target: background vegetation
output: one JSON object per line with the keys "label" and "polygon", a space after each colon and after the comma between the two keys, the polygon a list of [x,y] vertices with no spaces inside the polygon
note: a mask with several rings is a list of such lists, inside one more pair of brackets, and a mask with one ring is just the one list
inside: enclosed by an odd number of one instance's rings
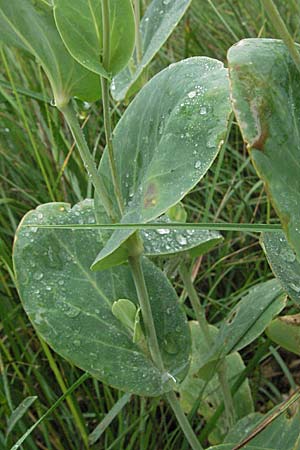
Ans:
{"label": "background vegetation", "polygon": [[[26,212],[39,204],[54,201],[77,202],[92,195],[92,189],[68,131],[61,116],[51,105],[49,90],[42,72],[19,51],[0,47],[1,58],[0,75],[0,304],[1,325],[0,346],[0,448],[6,448],[5,439],[8,417],[25,397],[36,395],[38,399],[18,423],[8,441],[7,448],[43,414],[48,410],[67,388],[80,378],[83,373],[52,352],[39,339],[24,313],[15,287],[11,255],[13,237],[19,221]],[[150,67],[151,75],[174,61],[196,55],[206,55],[226,61],[226,51],[232,44],[245,37],[276,37],[276,33],[269,24],[259,0],[246,1],[232,0],[193,0],[191,8]],[[260,181],[251,164],[237,127],[234,121],[227,144],[205,178],[187,198],[185,204],[190,220],[230,222],[277,222]],[[217,323],[235,303],[237,296],[259,281],[271,278],[271,272],[260,247],[257,234],[226,232],[224,241],[217,249],[194,262],[195,285],[206,306],[210,323]],[[62,402],[23,444],[23,449],[72,450],[84,448],[84,437],[94,429],[123,394],[89,377],[72,395],[68,401]],[[92,449],[122,449],[159,450],[184,449],[188,447],[172,413],[162,400],[134,397],[124,406]],[[290,389],[299,384],[300,360],[287,352],[279,351],[263,336],[242,352],[250,378],[256,409],[265,412],[287,397]],[[87,138],[98,159],[103,149],[104,135],[100,102],[92,105],[77,102],[78,110]],[[295,40],[300,40],[300,6],[298,0],[277,1],[284,19]],[[195,413],[191,419],[197,432],[205,425]],[[179,279],[170,266],[169,274],[177,282],[178,295],[184,295]],[[118,105],[113,114],[114,124],[121,115],[124,105]],[[27,91],[39,92],[41,98],[31,99]],[[192,318],[193,314],[186,301],[187,314]]]}

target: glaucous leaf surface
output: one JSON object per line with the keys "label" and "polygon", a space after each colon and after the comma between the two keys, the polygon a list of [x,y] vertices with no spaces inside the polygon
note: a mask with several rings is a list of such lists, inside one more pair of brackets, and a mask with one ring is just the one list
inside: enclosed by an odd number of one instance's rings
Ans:
{"label": "glaucous leaf surface", "polygon": [[[139,231],[143,242],[145,256],[168,256],[184,252],[189,253],[193,258],[209,251],[224,239],[219,232],[210,230],[176,229],[161,228],[154,230],[148,229]],[[113,266],[122,264],[126,262],[130,253],[130,239],[111,253],[109,252],[110,246],[103,252],[103,256],[97,268],[102,270]],[[158,222],[162,221],[162,225],[169,221],[164,215]],[[126,237],[128,230],[121,230],[118,235],[124,234]],[[110,240],[106,245],[111,244]]]}
{"label": "glaucous leaf surface", "polygon": [[191,0],[152,0],[143,17],[140,24],[140,35],[142,47],[142,56],[140,62],[138,62],[136,52],[127,67],[114,77],[111,89],[112,94],[115,100],[119,101],[124,99],[129,94],[135,92],[135,87],[138,83],[138,81],[144,70],[175,28],[177,24],[191,3]]}
{"label": "glaucous leaf surface", "polygon": [[296,314],[292,315],[282,316],[277,318],[270,323],[266,330],[266,333],[271,340],[278,344],[282,347],[300,356],[300,314]]}
{"label": "glaucous leaf surface", "polygon": [[[195,186],[208,170],[217,155],[226,133],[229,115],[231,110],[227,72],[222,63],[216,60],[204,57],[197,57],[184,60],[168,67],[149,81],[131,103],[115,129],[113,139],[116,161],[125,208],[121,223],[145,223],[155,219],[180,200]],[[115,231],[93,264],[93,269],[101,269],[101,260],[111,255],[133,234],[135,230],[122,230]],[[111,197],[115,198],[110,173],[107,150],[100,164],[99,173],[103,180]],[[115,216],[119,212],[115,204]],[[118,263],[117,257],[114,263]]]}
{"label": "glaucous leaf surface", "polygon": [[286,46],[282,41],[269,39],[245,39],[229,49],[228,57],[232,92],[233,106],[244,138],[248,145],[253,163],[259,175],[263,180],[274,207],[280,219],[288,239],[300,260],[300,142],[299,138],[300,128],[300,75],[292,59]]}
{"label": "glaucous leaf surface", "polygon": [[89,268],[99,248],[103,245],[102,237],[98,230],[46,229],[38,228],[37,225],[95,223],[93,202],[87,200],[76,205],[72,209],[67,203],[51,203],[40,206],[26,215],[18,228],[14,248],[14,263],[18,288],[25,309],[37,331],[55,351],[71,362],[102,381],[120,389],[142,395],[155,396],[172,389],[170,380],[172,375],[179,382],[186,374],[189,364],[190,336],[186,318],[177,301],[176,293],[163,273],[145,257],[143,264],[155,324],[164,363],[167,372],[163,374],[154,366],[148,354],[133,342],[132,337],[126,328],[112,313],[112,303],[121,298],[128,298],[138,305],[135,287],[128,266],[123,266],[100,272],[91,272]]}
{"label": "glaucous leaf surface", "polygon": [[290,246],[283,232],[279,232],[277,233],[263,233],[261,243],[271,268],[274,274],[280,282],[285,292],[299,305],[300,303],[300,264],[293,250]]}
{"label": "glaucous leaf surface", "polygon": [[103,51],[102,3],[102,0],[54,0],[54,14],[57,27],[62,38],[67,48],[71,54],[78,62],[91,71],[103,76],[108,77],[110,73],[115,74],[119,72],[128,62],[133,52],[135,40],[135,29],[134,16],[131,0],[109,0],[110,36],[110,50],[109,67],[104,69],[101,59]]}
{"label": "glaucous leaf surface", "polygon": [[[291,417],[284,413],[277,418],[251,440],[247,445],[243,446],[243,449],[248,450],[252,450],[256,449],[263,450],[298,450],[300,445],[300,435],[299,424],[300,414],[299,412]],[[211,448],[211,450],[215,449],[230,450],[240,442],[256,428],[261,421],[265,419],[268,415],[264,415],[256,413],[239,420],[226,437],[223,445]],[[276,412],[276,406],[273,411]]]}
{"label": "glaucous leaf surface", "polygon": [[[195,403],[201,396],[201,400],[198,411],[207,421],[211,418],[223,399],[221,390],[216,372],[215,371],[208,382],[198,377],[198,372],[210,351],[210,347],[207,343],[204,335],[197,322],[193,320],[190,324],[192,340],[192,355],[190,368],[188,374],[179,388],[181,404],[186,413],[191,411]],[[233,397],[235,409],[238,419],[253,412],[254,408],[249,383],[246,378]],[[241,373],[245,368],[242,357],[236,352],[225,358],[227,369],[228,378],[231,386],[234,384]],[[225,413],[223,413],[209,437],[210,443],[218,443],[222,441],[228,430]],[[218,332],[217,328],[213,326],[209,326],[211,336],[214,338]]]}
{"label": "glaucous leaf surface", "polygon": [[261,334],[276,315],[285,307],[286,301],[286,296],[282,289],[278,280],[275,279],[259,284],[250,289],[248,294],[242,298],[232,310],[222,324],[214,343],[211,354],[211,359],[221,358],[230,353],[241,349],[248,345],[253,341]]}
{"label": "glaucous leaf surface", "polygon": [[56,104],[59,105],[69,102],[70,97],[75,96],[83,100],[89,101],[93,101],[99,98],[101,94],[100,86],[100,82],[97,76],[85,69],[72,58],[66,49],[58,33],[55,25],[51,8],[44,5],[34,6],[30,0],[0,0],[0,41],[4,42],[6,45],[18,47],[32,54],[42,66],[50,82],[55,100]]}

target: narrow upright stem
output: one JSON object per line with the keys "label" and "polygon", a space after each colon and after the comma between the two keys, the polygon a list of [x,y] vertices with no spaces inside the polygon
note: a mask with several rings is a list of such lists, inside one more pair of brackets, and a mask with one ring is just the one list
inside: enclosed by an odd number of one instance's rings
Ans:
{"label": "narrow upright stem", "polygon": [[205,317],[205,312],[203,307],[199,300],[197,292],[194,286],[192,281],[191,276],[184,262],[180,265],[179,272],[181,277],[188,295],[197,320],[202,331],[209,347],[211,345],[212,341],[210,334],[209,326],[207,321]]}
{"label": "narrow upright stem", "polygon": [[[141,309],[143,320],[145,325],[150,354],[155,365],[162,373],[165,372],[164,364],[161,355],[154,323],[149,297],[141,263],[141,256],[138,254],[130,257],[129,262],[135,285]],[[193,450],[203,450],[203,449],[196,436],[176,397],[175,393],[172,391],[166,394],[166,397],[176,417],[181,428]]]}
{"label": "narrow upright stem", "polygon": [[142,42],[140,28],[140,17],[141,13],[140,8],[140,0],[134,0],[134,4],[135,24],[135,39],[136,59],[138,65],[141,61],[142,57]]}
{"label": "narrow upright stem", "polygon": [[[120,188],[113,147],[111,122],[109,102],[109,80],[101,76],[102,98],[104,125],[105,133],[110,169],[114,191],[120,214],[123,215],[124,205],[121,189]],[[110,27],[109,4],[109,0],[102,0],[102,7],[103,47],[103,53],[102,62],[105,70],[109,73],[110,65]]]}
{"label": "narrow upright stem", "polygon": [[129,258],[129,263],[136,288],[142,315],[146,331],[147,339],[151,356],[154,363],[157,367],[162,373],[165,371],[164,366],[161,355],[156,333],[152,312],[147,288],[141,263],[141,256],[133,256]]}
{"label": "narrow upright stem", "polygon": [[[200,302],[197,292],[192,281],[191,276],[184,262],[180,267],[179,271],[193,308],[197,321],[206,341],[208,348],[211,348],[213,341],[210,334],[209,325],[205,317],[205,313],[203,308]],[[229,427],[233,425],[235,420],[235,415],[233,399],[231,392],[230,387],[227,376],[227,365],[225,359],[222,359],[218,365],[217,370],[217,374],[218,378],[222,391],[226,413]]]}
{"label": "narrow upright stem", "polygon": [[168,393],[167,392],[166,397],[171,407],[184,434],[190,445],[193,450],[204,450],[193,430],[187,418],[182,409],[174,391],[172,391]]}
{"label": "narrow upright stem", "polygon": [[271,21],[274,27],[288,48],[290,54],[293,59],[298,71],[300,71],[300,55],[298,50],[293,39],[288,30],[276,6],[272,0],[262,0],[263,5],[268,14]]}
{"label": "narrow upright stem", "polygon": [[104,121],[104,125],[108,154],[110,169],[115,196],[118,206],[120,214],[122,215],[124,210],[124,203],[122,194],[119,183],[118,176],[113,147],[111,125],[110,113],[109,102],[109,87],[108,80],[101,76],[102,96],[103,111]]}
{"label": "narrow upright stem", "polygon": [[112,203],[110,198],[107,194],[106,189],[98,173],[95,162],[91,154],[84,136],[82,131],[78,123],[75,112],[71,105],[69,104],[60,107],[60,111],[61,111],[71,131],[76,144],[85,167],[86,168],[94,186],[95,190],[101,199],[102,202],[107,213],[111,218],[114,223],[116,221],[116,217],[114,216]]}

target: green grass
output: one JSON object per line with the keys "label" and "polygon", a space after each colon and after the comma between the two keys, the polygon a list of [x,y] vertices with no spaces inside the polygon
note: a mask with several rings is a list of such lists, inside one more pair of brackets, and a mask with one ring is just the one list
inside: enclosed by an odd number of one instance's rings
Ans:
{"label": "green grass", "polygon": [[[42,344],[25,315],[16,291],[11,256],[11,250],[15,230],[22,216],[29,210],[41,203],[56,201],[76,202],[92,195],[92,189],[69,132],[60,115],[50,104],[30,97],[30,91],[38,92],[43,98],[49,98],[49,89],[41,72],[36,70],[36,64],[20,52],[4,48],[1,53],[0,92],[0,308],[1,315],[0,362],[0,448],[9,448],[40,417],[47,412],[59,397],[81,377],[82,373]],[[250,162],[236,123],[233,122],[228,143],[209,173],[187,198],[185,204],[190,220],[253,223],[277,222],[262,185]],[[178,28],[151,65],[150,72],[154,73],[170,63],[189,56],[204,55],[226,60],[226,51],[238,38],[266,36],[278,37],[267,20],[259,1],[241,2],[237,0],[194,0],[191,8]],[[227,232],[223,243],[200,261],[193,262],[195,283],[211,323],[218,323],[236,302],[239,295],[255,284],[272,276],[259,244],[257,234]],[[27,439],[22,448],[26,450],[46,449],[83,450],[86,437],[106,416],[123,394],[89,378],[55,409]],[[92,449],[154,449],[188,449],[187,445],[172,413],[162,400],[133,397],[120,411]],[[283,399],[283,395],[298,381],[292,369],[293,359],[272,347],[264,336],[243,352],[257,408],[264,412]],[[100,104],[86,105],[78,102],[77,106],[88,141],[98,161],[103,150],[104,138]],[[281,13],[294,38],[299,40],[300,10],[297,0],[290,0],[281,5]],[[34,395],[39,397],[17,424],[5,444],[8,417],[24,398]],[[179,294],[184,298],[183,287],[176,271],[169,265],[169,270]],[[194,429],[199,433],[204,424],[199,416],[191,413]],[[124,107],[118,104],[112,119],[116,123]],[[185,302],[187,313],[193,318],[189,303]],[[26,95],[17,91],[19,87],[26,90]],[[274,367],[271,375],[265,367]]]}

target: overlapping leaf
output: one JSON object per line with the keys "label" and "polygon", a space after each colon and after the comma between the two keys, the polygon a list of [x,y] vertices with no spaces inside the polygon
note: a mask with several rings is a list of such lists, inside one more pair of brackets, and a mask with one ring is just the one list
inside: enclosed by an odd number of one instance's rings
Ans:
{"label": "overlapping leaf", "polygon": [[261,334],[276,315],[285,307],[286,301],[286,296],[282,290],[279,282],[275,279],[259,284],[250,289],[249,293],[240,300],[232,310],[224,321],[215,340],[212,351],[213,359],[223,357],[230,353],[241,349],[248,345]]}
{"label": "overlapping leaf", "polygon": [[[299,424],[300,414],[299,412],[290,418],[287,414],[283,414],[277,418],[264,429],[257,434],[249,443],[242,447],[244,450],[295,450],[299,449],[300,443],[300,437]],[[236,424],[226,437],[223,445],[210,448],[209,450],[230,450],[254,431],[267,416],[256,413],[242,419]],[[274,408],[274,412],[276,412],[276,408]]]}
{"label": "overlapping leaf", "polygon": [[103,0],[54,0],[54,11],[55,19],[58,29],[63,40],[70,53],[78,62],[91,71],[103,76],[108,77],[110,73],[115,74],[119,72],[128,62],[132,54],[135,40],[135,32],[134,15],[132,7],[131,0],[109,0],[110,43],[109,66],[104,68],[101,60],[103,51],[102,1]]}
{"label": "overlapping leaf", "polygon": [[18,287],[24,307],[34,326],[51,347],[69,361],[103,381],[120,389],[143,395],[155,396],[172,389],[170,380],[174,378],[179,381],[185,376],[189,365],[190,336],[184,313],[180,310],[175,292],[162,272],[146,259],[142,263],[149,292],[154,320],[166,372],[162,374],[153,364],[148,354],[135,343],[127,329],[111,312],[113,302],[121,298],[126,298],[138,304],[136,292],[129,268],[125,266],[95,273],[90,271],[89,267],[102,243],[102,237],[98,230],[46,229],[36,228],[39,225],[95,223],[95,216],[92,201],[85,201],[71,208],[67,203],[51,203],[43,205],[27,214],[18,229],[14,249],[14,262]]}
{"label": "overlapping leaf", "polygon": [[[197,322],[190,322],[192,341],[192,356],[190,369],[187,376],[184,380],[180,387],[180,398],[182,406],[187,413],[193,408],[196,401],[200,400],[198,412],[207,420],[211,418],[223,399],[222,394],[217,375],[215,371],[210,378],[209,383],[198,376],[198,372],[210,351],[210,348],[206,340],[206,337]],[[235,409],[238,418],[242,418],[252,412],[254,408],[249,384],[246,378],[233,397]],[[230,385],[233,385],[245,367],[241,356],[236,352],[225,358],[227,369],[227,373]],[[224,413],[219,419],[213,431],[209,437],[209,442],[214,443],[221,442],[228,430],[226,420],[226,416]],[[217,328],[213,326],[209,326],[211,337],[214,338],[218,332]]]}
{"label": "overlapping leaf", "polygon": [[246,39],[229,49],[228,57],[232,90],[233,106],[245,140],[249,146],[251,157],[259,175],[264,181],[272,202],[276,210],[288,239],[300,259],[300,152],[300,75],[296,66],[293,61],[285,44],[281,41],[269,39]]}
{"label": "overlapping leaf", "polygon": [[266,330],[266,335],[277,344],[278,344],[282,347],[300,356],[300,314],[293,315],[281,316],[272,321]]}
{"label": "overlapping leaf", "polygon": [[56,104],[59,105],[69,102],[70,97],[75,96],[83,100],[90,101],[97,100],[100,96],[100,85],[99,80],[96,76],[85,69],[72,58],[67,51],[56,29],[51,8],[45,5],[34,6],[30,0],[0,0],[0,27],[1,29],[0,38],[5,44],[15,46],[27,51],[33,55],[42,66],[47,75],[51,85]]}
{"label": "overlapping leaf", "polygon": [[[130,105],[116,127],[113,140],[120,183],[125,206],[125,211],[121,219],[121,223],[145,223],[157,218],[186,195],[199,181],[205,174],[215,159],[226,133],[228,119],[231,110],[229,98],[227,71],[221,62],[206,57],[194,57],[172,65],[155,76],[140,92]],[[94,262],[93,269],[103,269],[102,261],[111,256],[135,232],[122,229],[114,233]],[[111,197],[114,198],[114,192],[111,180],[107,151],[101,161],[99,172]],[[114,263],[122,263],[121,258],[114,258]],[[122,251],[122,257],[126,257],[126,251]]]}
{"label": "overlapping leaf", "polygon": [[137,56],[135,52],[132,60],[129,65],[114,78],[111,90],[114,99],[118,101],[125,99],[128,94],[133,93],[144,70],[167,39],[191,3],[191,0],[152,0],[145,13],[141,21],[140,28],[140,35],[142,50],[141,60],[137,62]]}

